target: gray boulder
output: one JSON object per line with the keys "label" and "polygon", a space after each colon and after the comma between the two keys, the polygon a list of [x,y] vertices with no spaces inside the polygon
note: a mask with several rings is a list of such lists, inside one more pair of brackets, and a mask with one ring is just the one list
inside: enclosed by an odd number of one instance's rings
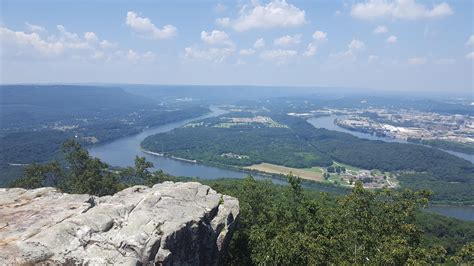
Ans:
{"label": "gray boulder", "polygon": [[87,195],[64,194],[53,188],[43,188],[28,190],[16,188],[0,189],[0,265],[23,264],[82,264],[94,265],[115,264],[126,265],[149,264],[180,265],[213,265],[218,264],[231,236],[239,211],[239,204],[236,198],[219,194],[207,186],[195,182],[183,183],[165,182],[152,187],[136,186],[121,191],[112,196],[98,197]]}

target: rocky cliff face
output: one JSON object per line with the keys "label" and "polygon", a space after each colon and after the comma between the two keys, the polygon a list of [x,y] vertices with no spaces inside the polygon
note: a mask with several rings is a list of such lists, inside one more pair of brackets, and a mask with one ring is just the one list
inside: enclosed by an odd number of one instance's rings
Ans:
{"label": "rocky cliff face", "polygon": [[40,263],[49,264],[110,264],[133,265],[142,264],[187,265],[210,265],[217,264],[231,236],[234,225],[239,212],[238,199],[217,193],[208,187],[195,182],[185,183],[166,182],[152,187],[137,186],[126,189],[111,196],[97,197],[86,195],[63,194],[53,188],[42,188],[31,190],[17,189],[0,189],[0,265]]}

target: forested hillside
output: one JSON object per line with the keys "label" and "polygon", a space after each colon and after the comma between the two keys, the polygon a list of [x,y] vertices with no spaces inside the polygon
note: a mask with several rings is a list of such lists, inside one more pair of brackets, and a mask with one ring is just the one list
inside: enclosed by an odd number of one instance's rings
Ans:
{"label": "forested hillside", "polygon": [[[428,202],[431,193],[423,190],[418,192],[385,190],[374,191],[366,190],[358,183],[348,195],[336,196],[311,190],[303,190],[300,179],[290,175],[286,186],[276,185],[268,181],[258,181],[250,176],[244,179],[228,179],[212,180],[204,182],[219,192],[239,198],[241,215],[227,254],[224,258],[224,263],[231,265],[259,265],[263,264],[284,265],[344,264],[345,263],[387,265],[453,263],[469,263],[473,261],[474,239],[473,222],[463,222],[448,218],[440,218],[436,215],[421,212]],[[41,165],[34,165],[27,167],[26,175],[11,185],[15,187],[35,188],[47,185],[57,187],[65,192],[104,195],[112,194],[131,185],[139,184],[152,185],[166,180],[185,181],[190,179],[173,177],[159,170],[153,173],[148,170],[153,165],[144,158],[135,157],[135,166],[110,172],[108,165],[95,158],[91,158],[79,143],[72,140],[64,143],[63,150],[66,160],[63,165],[53,162]]]}
{"label": "forested hillside", "polygon": [[[264,162],[298,168],[305,168],[315,166],[328,166],[334,161],[340,162],[365,169],[378,169],[382,171],[396,172],[400,174],[402,187],[423,188],[416,185],[423,183],[425,188],[434,189],[434,200],[441,201],[461,202],[467,204],[474,203],[474,195],[468,191],[474,191],[474,166],[469,162],[442,151],[419,145],[395,143],[391,143],[361,139],[345,133],[315,128],[303,119],[284,115],[271,115],[274,121],[286,126],[278,128],[265,126],[259,124],[243,125],[235,125],[228,127],[220,127],[223,118],[208,119],[199,124],[176,129],[170,132],[158,134],[147,138],[142,142],[142,147],[148,150],[207,163],[235,166],[247,166]],[[228,153],[242,156],[222,156]],[[441,183],[446,189],[449,193],[442,191]]]}
{"label": "forested hillside", "polygon": [[181,106],[176,104],[172,105],[166,105],[161,102],[126,92],[120,88],[97,86],[76,86],[56,85],[46,86],[10,85],[0,87],[0,111],[2,115],[0,126],[0,186],[4,186],[12,180],[21,176],[22,164],[46,162],[54,158],[60,159],[60,146],[66,139],[75,138],[84,145],[95,145],[140,132],[147,127],[160,125],[198,116],[207,113],[208,109],[193,105]]}

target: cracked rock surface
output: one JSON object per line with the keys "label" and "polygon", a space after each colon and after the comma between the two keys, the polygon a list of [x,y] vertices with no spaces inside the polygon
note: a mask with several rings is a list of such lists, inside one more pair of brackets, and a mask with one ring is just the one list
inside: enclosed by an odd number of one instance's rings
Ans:
{"label": "cracked rock surface", "polygon": [[97,197],[88,195],[66,194],[49,187],[30,190],[16,188],[0,189],[0,265],[23,264],[89,264],[93,265],[114,264],[126,265],[149,264],[180,265],[213,265],[217,264],[230,239],[239,211],[239,204],[236,198],[219,194],[207,186],[195,182],[181,183],[165,182],[152,187],[140,186],[130,187],[111,196]]}

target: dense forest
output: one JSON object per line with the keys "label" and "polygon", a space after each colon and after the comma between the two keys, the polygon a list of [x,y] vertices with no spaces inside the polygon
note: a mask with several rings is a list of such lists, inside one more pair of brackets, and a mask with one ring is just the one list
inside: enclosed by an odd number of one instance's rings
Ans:
{"label": "dense forest", "polygon": [[[377,169],[382,171],[402,173],[403,178],[401,183],[403,187],[420,188],[417,184],[421,184],[435,192],[437,201],[454,201],[469,204],[474,202],[474,166],[469,162],[442,151],[419,145],[396,143],[391,143],[361,139],[345,133],[315,128],[304,120],[286,115],[270,115],[276,121],[287,126],[287,128],[274,128],[257,125],[239,125],[226,128],[214,127],[219,122],[219,118],[204,120],[200,126],[186,127],[148,137],[142,143],[143,148],[152,151],[189,159],[195,159],[201,162],[208,163],[238,166],[246,166],[263,162],[299,168],[315,166],[328,166],[334,161],[340,162],[365,169]],[[246,157],[221,156],[226,153],[238,154]],[[447,193],[442,192],[443,186],[457,196],[451,196]],[[409,175],[405,173],[419,173],[415,175]],[[452,185],[459,181],[462,185]]]}
{"label": "dense forest", "polygon": [[87,86],[25,86],[0,86],[0,109],[2,113],[2,120],[0,124],[0,186],[4,186],[10,181],[20,177],[23,169],[22,164],[41,163],[54,159],[62,160],[60,149],[61,144],[67,139],[75,138],[83,145],[95,145],[105,143],[118,138],[138,133],[148,127],[161,125],[199,116],[209,112],[208,108],[192,105],[166,104],[128,93],[119,88]]}
{"label": "dense forest", "polygon": [[[375,191],[365,190],[359,182],[348,195],[338,196],[303,189],[299,177],[288,176],[288,186],[275,185],[268,181],[257,181],[250,176],[244,179],[226,179],[205,181],[215,190],[238,198],[240,203],[240,216],[228,252],[224,258],[224,263],[228,265],[259,265],[264,264],[283,265],[346,264],[367,264],[387,265],[453,263],[472,263],[474,259],[474,227],[472,222],[463,222],[420,211],[427,204],[431,193],[423,190],[418,192],[385,190]],[[14,182],[11,186],[16,187],[33,188],[49,185],[70,193],[87,193],[97,195],[107,195],[134,184],[152,185],[167,180],[181,180],[159,171],[153,173],[148,170],[153,165],[144,158],[136,157],[135,166],[117,171],[110,171],[107,164],[89,156],[87,151],[77,141],[69,140],[63,146],[62,151],[66,160],[63,164],[53,162],[28,166],[24,177]]]}
{"label": "dense forest", "polygon": [[417,143],[425,145],[442,149],[447,150],[453,151],[474,155],[474,148],[472,145],[456,142],[440,140],[434,139],[436,140],[415,139],[410,139],[409,137],[408,141],[410,142]]}

